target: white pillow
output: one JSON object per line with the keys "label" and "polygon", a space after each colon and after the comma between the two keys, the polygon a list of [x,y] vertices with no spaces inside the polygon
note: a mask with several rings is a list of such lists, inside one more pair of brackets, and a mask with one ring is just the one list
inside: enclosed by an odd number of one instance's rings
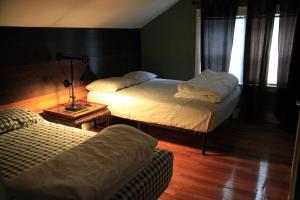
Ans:
{"label": "white pillow", "polygon": [[134,84],[133,80],[128,78],[122,77],[109,77],[111,78],[99,79],[94,81],[88,85],[87,84],[86,89],[90,91],[103,92],[108,93],[115,92],[122,89],[130,86]]}
{"label": "white pillow", "polygon": [[129,78],[133,80],[135,84],[142,83],[146,81],[151,80],[157,77],[157,75],[149,72],[143,71],[132,71],[134,72],[130,72],[124,75],[123,77]]}

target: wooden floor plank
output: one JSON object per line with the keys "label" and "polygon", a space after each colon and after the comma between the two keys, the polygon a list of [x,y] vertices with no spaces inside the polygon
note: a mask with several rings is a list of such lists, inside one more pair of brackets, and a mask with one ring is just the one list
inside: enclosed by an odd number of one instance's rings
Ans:
{"label": "wooden floor plank", "polygon": [[[242,200],[258,200],[263,199],[286,200],[288,196],[289,183],[294,143],[294,134],[284,132],[275,125],[269,124],[263,124],[257,125],[249,124],[238,121],[234,121],[231,127],[227,122],[217,128],[207,139],[207,155],[202,156],[200,150],[201,140],[201,136],[146,125],[142,125],[142,130],[151,135],[159,140],[158,147],[170,150],[174,153],[174,163],[173,176],[169,186],[164,193],[160,196],[159,200]],[[137,125],[133,122],[129,122],[130,125]]]}
{"label": "wooden floor plank", "polygon": [[208,139],[207,155],[203,157],[200,153],[201,138],[200,137],[160,128],[153,127],[144,125],[142,130],[159,139],[158,147],[168,149],[174,153],[174,165],[173,176],[170,184],[166,191],[162,194],[159,200],[176,200],[221,199],[239,199],[243,200],[252,199],[287,199],[290,177],[290,171],[292,158],[294,135],[282,131],[274,125],[267,124],[263,125],[257,125],[235,122],[233,126],[223,125],[219,128]]}

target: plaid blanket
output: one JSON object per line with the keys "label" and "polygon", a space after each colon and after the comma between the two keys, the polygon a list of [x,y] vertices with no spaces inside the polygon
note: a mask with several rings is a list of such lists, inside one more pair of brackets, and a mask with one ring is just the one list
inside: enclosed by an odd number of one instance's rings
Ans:
{"label": "plaid blanket", "polygon": [[[6,180],[16,177],[24,171],[37,165],[81,143],[94,136],[96,133],[68,127],[48,122],[42,119],[39,115],[23,110],[16,110],[6,114],[0,113],[0,125],[2,120],[8,119],[14,126],[6,126],[8,127],[0,136],[0,169],[2,177]],[[173,154],[168,151],[160,149],[155,149],[153,160],[147,165],[134,177],[130,180],[116,193],[110,198],[111,200],[132,199],[152,200],[157,199],[167,186],[172,176],[172,168]],[[8,133],[4,133],[10,130],[12,130]]]}

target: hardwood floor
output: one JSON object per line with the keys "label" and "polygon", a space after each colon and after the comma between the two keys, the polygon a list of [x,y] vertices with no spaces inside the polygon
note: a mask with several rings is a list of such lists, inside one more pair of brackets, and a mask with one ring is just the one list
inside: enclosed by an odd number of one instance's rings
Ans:
{"label": "hardwood floor", "polygon": [[285,133],[273,125],[268,124],[264,125],[252,125],[234,122],[233,126],[225,124],[220,127],[208,138],[207,145],[207,155],[203,157],[200,153],[200,137],[195,135],[186,134],[179,132],[143,125],[142,130],[159,139],[158,147],[167,149],[174,152],[174,165],[173,176],[169,186],[166,191],[162,194],[159,200],[185,200],[208,199],[224,199],[228,200],[235,199],[287,199],[294,141],[294,134]]}

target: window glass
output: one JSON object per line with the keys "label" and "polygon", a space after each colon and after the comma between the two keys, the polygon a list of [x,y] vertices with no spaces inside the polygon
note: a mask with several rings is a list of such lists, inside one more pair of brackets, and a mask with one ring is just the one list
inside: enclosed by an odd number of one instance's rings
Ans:
{"label": "window glass", "polygon": [[[242,7],[244,9],[239,9],[239,15],[236,20],[235,25],[233,42],[230,63],[229,68],[229,72],[235,75],[239,79],[239,84],[243,84],[243,75],[244,53],[246,25],[246,8]],[[277,86],[278,60],[278,46],[279,24],[279,17],[280,16],[276,15],[274,20],[274,24],[271,43],[271,47],[269,57],[268,66],[267,81],[267,85],[272,86]],[[198,74],[201,70],[200,61],[198,61],[195,70],[195,74]],[[198,45],[199,50],[198,53],[199,57],[196,56],[196,61],[200,59],[200,38],[197,41],[196,48]],[[198,12],[197,19],[198,28],[200,31],[200,16]],[[198,38],[201,35],[198,33]]]}
{"label": "window glass", "polygon": [[235,26],[233,42],[231,57],[229,69],[229,72],[235,75],[238,79],[240,84],[242,84],[243,80],[243,72],[244,52],[245,37],[246,25],[246,18],[244,17],[237,17],[235,24]]}
{"label": "window glass", "polygon": [[273,29],[271,47],[269,57],[268,68],[267,81],[267,85],[272,85],[276,86],[277,85],[277,81],[278,63],[278,44],[279,26],[279,17],[275,17],[274,21],[274,25]]}

